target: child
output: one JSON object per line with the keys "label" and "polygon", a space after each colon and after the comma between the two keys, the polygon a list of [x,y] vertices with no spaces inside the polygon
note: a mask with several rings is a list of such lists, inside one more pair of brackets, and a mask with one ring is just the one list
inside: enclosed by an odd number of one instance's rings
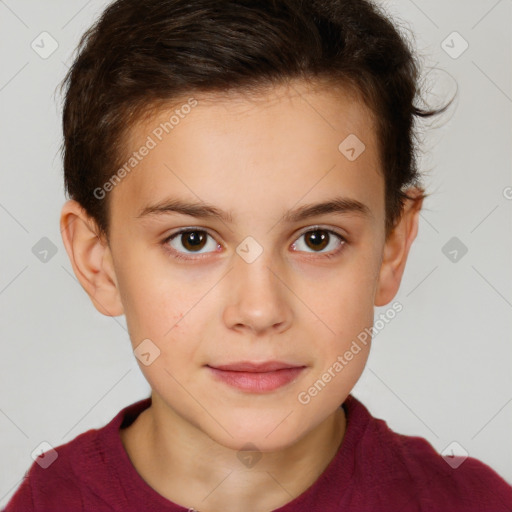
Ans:
{"label": "child", "polygon": [[[60,215],[63,240],[75,274],[98,310],[107,316],[125,315],[135,356],[152,389],[151,396],[122,409],[104,428],[90,430],[40,456],[7,506],[7,511],[273,511],[512,511],[512,488],[493,470],[474,458],[446,462],[425,439],[395,434],[350,393],[364,369],[370,348],[374,306],[390,305],[399,288],[425,194],[416,165],[413,124],[415,117],[429,117],[443,111],[416,108],[418,68],[412,51],[385,15],[366,0],[193,0],[119,0],[111,4],[80,42],[80,52],[65,81],[67,86],[63,120],[65,184],[70,197]],[[388,309],[390,319],[402,308],[396,301]]]}

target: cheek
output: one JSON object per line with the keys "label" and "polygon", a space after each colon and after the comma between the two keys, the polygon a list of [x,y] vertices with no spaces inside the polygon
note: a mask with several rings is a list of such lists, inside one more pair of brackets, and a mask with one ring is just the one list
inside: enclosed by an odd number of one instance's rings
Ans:
{"label": "cheek", "polygon": [[[156,271],[154,276],[145,275],[132,280],[129,288],[126,289],[129,306],[126,311],[126,315],[131,340],[134,347],[144,339],[151,339],[160,350],[160,354],[157,367],[167,368],[171,373],[179,372],[193,362],[200,343],[200,335],[202,331],[201,317],[204,307],[200,300],[200,286],[194,294],[186,293],[187,288],[176,284],[171,277],[162,279]],[[143,370],[149,373],[155,370],[149,367]]]}
{"label": "cheek", "polygon": [[127,321],[133,349],[137,351],[137,345],[143,340],[149,339],[155,345],[151,345],[158,354],[152,363],[146,366],[140,359],[138,364],[146,379],[152,388],[164,396],[169,393],[175,397],[183,390],[182,386],[188,382],[190,369],[197,366],[198,352],[201,346],[200,339],[200,333],[201,329],[192,315],[187,315],[182,302],[171,294],[154,294],[150,299],[147,295],[145,301],[143,296],[132,302],[133,309],[131,318]]}
{"label": "cheek", "polygon": [[[362,329],[372,325],[374,313],[374,293],[376,277],[375,263],[366,261],[362,258],[340,265],[338,272],[331,272],[328,279],[323,281],[323,286],[314,293],[316,297],[311,307],[330,329],[330,332],[339,342],[357,334]],[[310,294],[310,304],[312,298]]]}
{"label": "cheek", "polygon": [[116,272],[118,287],[125,312],[126,320],[132,343],[135,347],[143,339],[148,338],[155,341],[158,346],[162,346],[173,336],[181,331],[181,320],[185,313],[184,299],[170,286],[169,279],[162,279],[162,274],[158,272],[157,268],[143,268],[139,266],[132,266],[132,269],[127,265]]}
{"label": "cheek", "polygon": [[311,332],[310,337],[315,340],[316,370],[308,383],[309,388],[304,390],[306,399],[311,399],[321,393],[331,406],[335,406],[339,397],[348,394],[359,378],[367,361],[371,344],[371,333],[374,317],[374,284],[376,277],[376,263],[362,256],[360,258],[348,261],[345,265],[340,265],[338,272],[332,274],[329,280],[324,281],[322,292],[316,294],[316,303],[311,307],[322,321],[317,324],[315,333]]}

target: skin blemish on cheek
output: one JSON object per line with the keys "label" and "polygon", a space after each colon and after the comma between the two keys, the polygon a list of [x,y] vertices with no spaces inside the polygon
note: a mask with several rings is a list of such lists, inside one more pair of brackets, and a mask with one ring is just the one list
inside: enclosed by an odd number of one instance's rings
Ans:
{"label": "skin blemish on cheek", "polygon": [[179,323],[183,317],[183,313],[178,313],[180,314],[174,315],[172,317],[175,323],[173,328],[179,328]]}

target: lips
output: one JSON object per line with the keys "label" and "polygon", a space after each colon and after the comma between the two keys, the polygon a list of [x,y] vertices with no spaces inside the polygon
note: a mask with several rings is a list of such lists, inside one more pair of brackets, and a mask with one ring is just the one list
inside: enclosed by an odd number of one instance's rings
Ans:
{"label": "lips", "polygon": [[213,366],[207,365],[207,367],[215,379],[224,383],[231,387],[243,391],[253,393],[261,393],[270,392],[287,385],[296,380],[306,367],[287,363],[279,361],[270,361],[259,363],[245,361],[222,365]]}
{"label": "lips", "polygon": [[279,361],[270,361],[258,363],[254,362],[245,361],[243,362],[238,362],[230,364],[213,366],[207,365],[211,367],[219,370],[258,373],[262,373],[285,369],[296,368],[303,366],[304,365],[299,365],[291,364]]}

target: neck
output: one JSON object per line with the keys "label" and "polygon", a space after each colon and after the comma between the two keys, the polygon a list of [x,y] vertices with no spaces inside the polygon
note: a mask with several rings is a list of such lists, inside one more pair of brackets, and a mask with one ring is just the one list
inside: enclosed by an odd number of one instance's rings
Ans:
{"label": "neck", "polygon": [[187,421],[174,413],[169,416],[169,407],[153,394],[152,406],[143,412],[131,426],[121,431],[122,441],[135,468],[144,480],[157,492],[176,504],[202,512],[233,512],[246,509],[249,502],[253,512],[266,512],[278,508],[291,501],[308,489],[318,478],[335,456],[341,444],[346,428],[346,420],[343,408],[339,408],[319,425],[294,444],[278,451],[261,453],[248,452],[249,456],[256,456],[260,460],[246,468],[238,459],[239,452],[225,447],[217,443],[200,430],[191,426]]}

